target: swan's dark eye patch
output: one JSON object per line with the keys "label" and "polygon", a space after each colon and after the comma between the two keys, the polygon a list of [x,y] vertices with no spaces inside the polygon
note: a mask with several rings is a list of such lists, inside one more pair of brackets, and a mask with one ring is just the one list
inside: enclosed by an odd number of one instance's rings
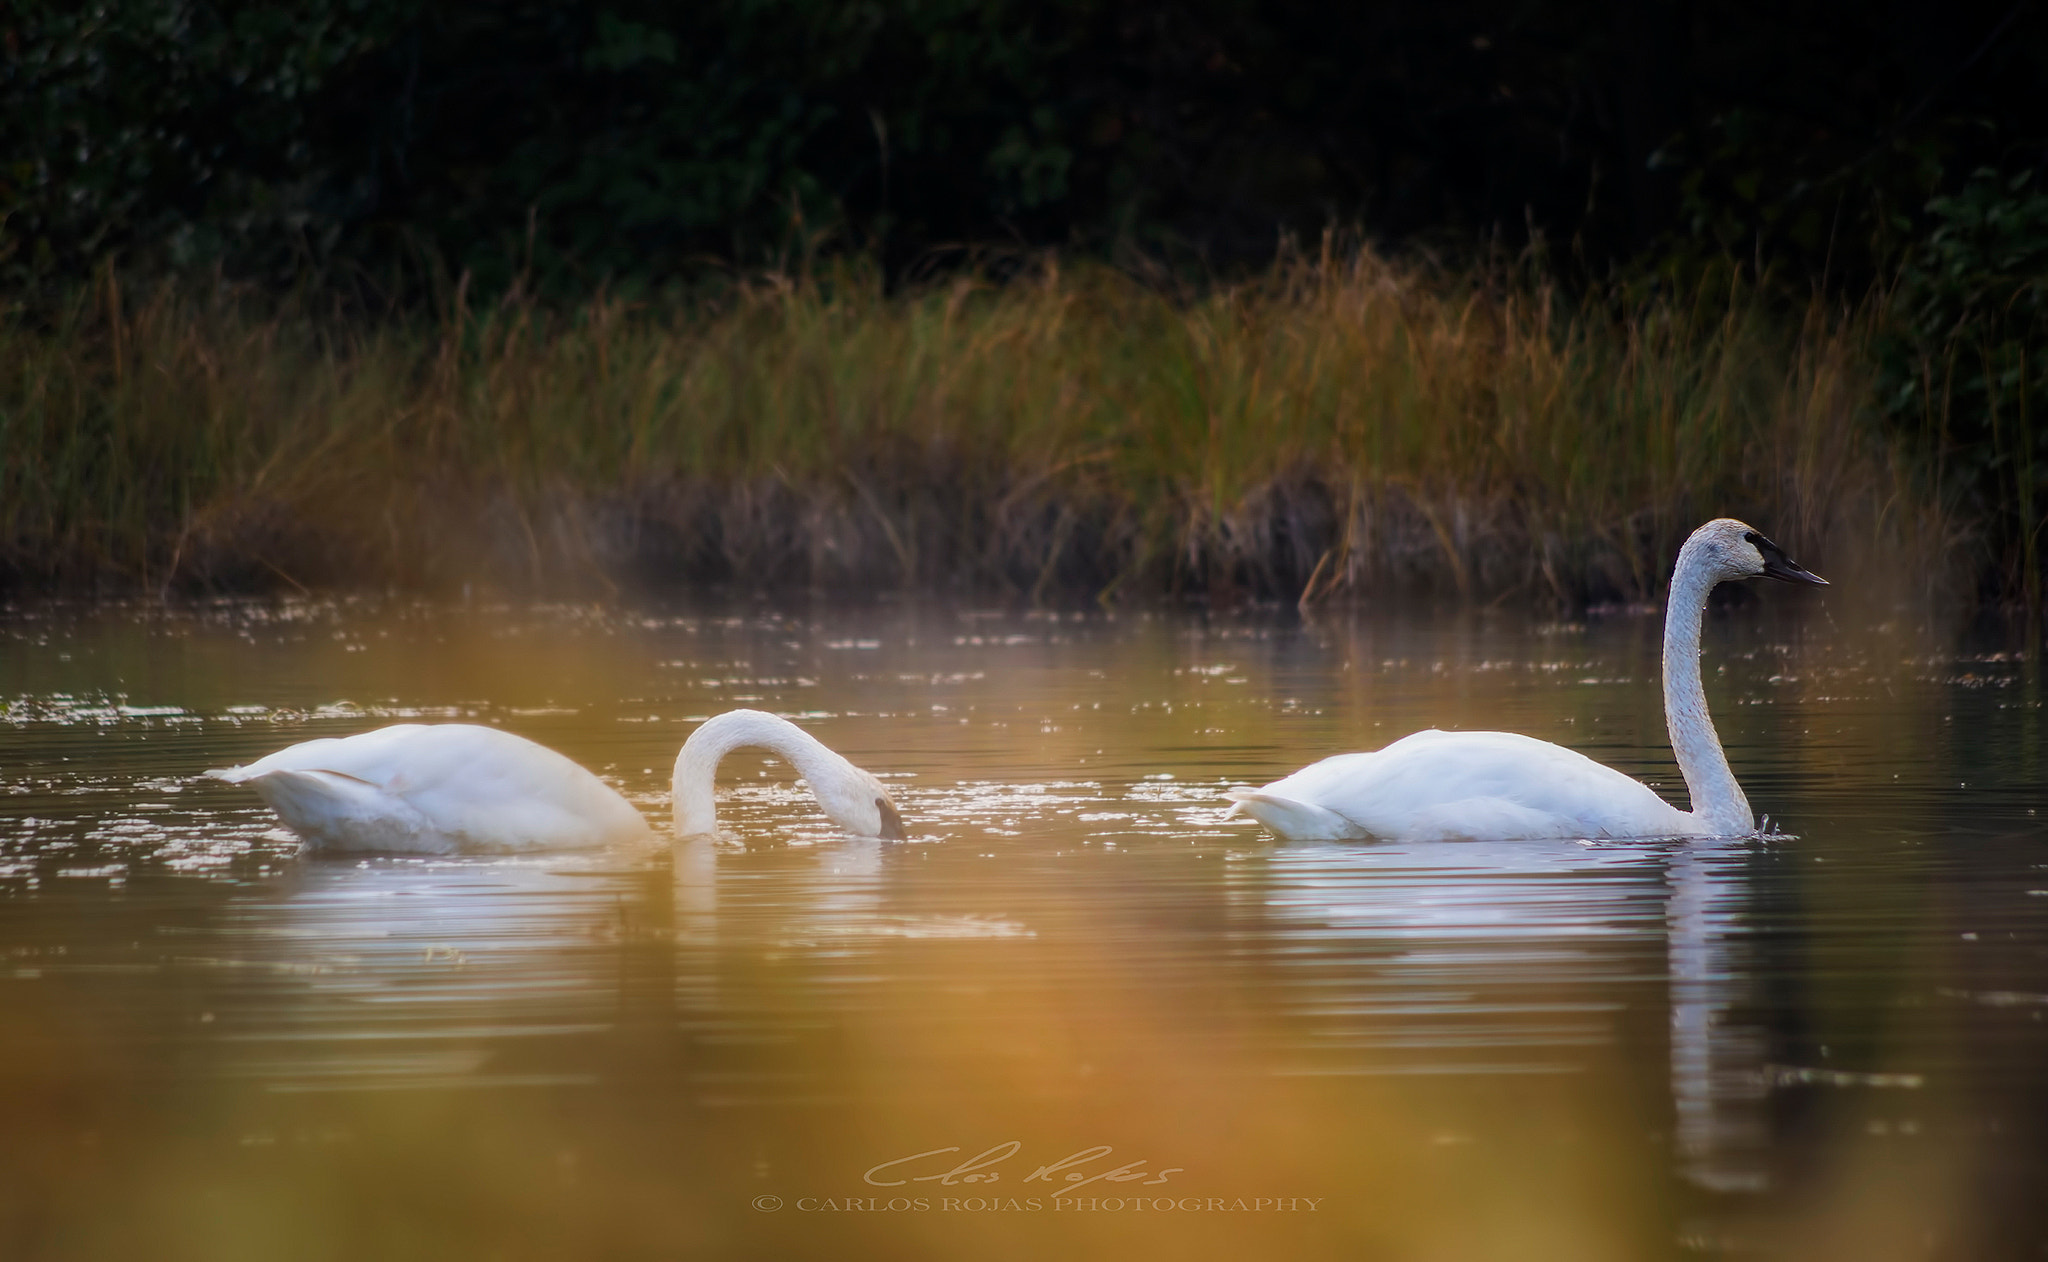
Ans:
{"label": "swan's dark eye patch", "polygon": [[1786,559],[1786,555],[1781,548],[1772,541],[1755,531],[1747,531],[1744,536],[1745,540],[1758,549],[1759,553],[1768,560],[1773,558]]}
{"label": "swan's dark eye patch", "polygon": [[1772,541],[1753,531],[1745,532],[1745,539],[1757,549],[1763,564],[1760,572],[1763,577],[1784,581],[1826,586],[1826,581],[1805,570],[1791,560],[1783,550]]}

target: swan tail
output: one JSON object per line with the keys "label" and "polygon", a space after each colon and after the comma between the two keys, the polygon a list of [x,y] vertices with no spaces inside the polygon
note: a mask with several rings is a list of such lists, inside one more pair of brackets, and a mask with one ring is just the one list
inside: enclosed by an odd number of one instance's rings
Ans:
{"label": "swan tail", "polygon": [[436,853],[455,848],[452,840],[438,835],[414,807],[357,777],[326,770],[276,770],[253,772],[247,768],[231,768],[207,774],[252,788],[288,827],[319,848],[373,851]]}
{"label": "swan tail", "polygon": [[1234,803],[1228,815],[1253,818],[1276,835],[1289,840],[1330,840],[1360,837],[1364,834],[1352,821],[1324,808],[1267,792],[1254,790],[1232,790],[1227,795]]}

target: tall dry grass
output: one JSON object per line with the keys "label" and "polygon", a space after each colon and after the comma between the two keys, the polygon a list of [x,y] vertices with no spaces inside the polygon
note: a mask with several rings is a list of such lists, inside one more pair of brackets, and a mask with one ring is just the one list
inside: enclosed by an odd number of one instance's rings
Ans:
{"label": "tall dry grass", "polygon": [[1051,265],[1001,285],[962,277],[891,295],[857,264],[802,282],[771,276],[666,305],[598,299],[566,312],[515,297],[472,309],[459,294],[439,320],[348,321],[254,309],[225,290],[126,292],[111,275],[54,320],[0,317],[0,564],[21,583],[148,588],[487,583],[540,588],[669,580],[1013,590],[1038,596],[1200,590],[1322,599],[1424,584],[1481,596],[1638,597],[1654,593],[1684,532],[1709,515],[1744,514],[1807,555],[1940,553],[1948,527],[1872,415],[1871,313],[1778,313],[1740,282],[1675,297],[1575,299],[1509,271],[1455,275],[1362,252],[1324,252],[1200,294],[1171,294],[1104,268]]}

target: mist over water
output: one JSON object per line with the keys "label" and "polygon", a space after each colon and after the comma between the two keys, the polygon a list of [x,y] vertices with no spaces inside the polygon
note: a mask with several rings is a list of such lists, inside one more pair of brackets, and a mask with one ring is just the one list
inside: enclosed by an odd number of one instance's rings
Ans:
{"label": "mist over water", "polygon": [[[0,1255],[9,1258],[842,1257],[1963,1258],[2037,1256],[2048,1227],[2048,755],[2039,660],[1995,646],[1838,623],[1824,602],[1768,598],[1708,618],[1707,692],[1736,773],[1773,835],[1746,842],[1282,843],[1223,813],[1222,791],[1429,726],[1515,730],[1576,748],[1684,800],[1659,710],[1659,618],[1638,610],[1562,623],[1491,614],[1029,614],[936,607],[695,611],[313,603],[150,611],[16,608],[0,633]],[[723,766],[718,844],[475,859],[307,858],[252,794],[199,776],[297,741],[405,721],[494,723],[563,751],[618,785],[667,834],[669,767],[694,722],[739,705],[783,713],[889,783],[911,836],[896,844],[840,838],[779,761],[743,750]]]}

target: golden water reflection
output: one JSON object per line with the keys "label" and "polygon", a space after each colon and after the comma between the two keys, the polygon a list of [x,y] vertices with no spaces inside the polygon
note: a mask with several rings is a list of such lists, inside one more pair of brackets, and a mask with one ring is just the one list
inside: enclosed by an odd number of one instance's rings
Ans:
{"label": "golden water reflection", "polygon": [[[1722,616],[1709,631],[1709,689],[1739,777],[1786,834],[1765,843],[1280,844],[1221,815],[1219,790],[1428,725],[1511,728],[1572,745],[1658,784],[1677,786],[1657,711],[1655,619],[1627,613],[1564,626],[1482,617],[1342,618],[1021,615],[925,610],[733,615],[302,605],[137,614],[16,611],[0,661],[6,826],[0,837],[0,1256],[61,1258],[934,1256],[1535,1258],[2000,1256],[2048,1242],[2033,1194],[2047,1149],[2048,902],[2038,678],[2032,660],[1860,633],[1768,605]],[[731,759],[719,843],[619,853],[463,860],[303,859],[256,804],[196,774],[297,740],[411,718],[498,722],[582,759],[663,819],[666,769],[692,720],[742,703],[788,714],[890,781],[914,837],[904,844],[839,839],[772,759]]]}

